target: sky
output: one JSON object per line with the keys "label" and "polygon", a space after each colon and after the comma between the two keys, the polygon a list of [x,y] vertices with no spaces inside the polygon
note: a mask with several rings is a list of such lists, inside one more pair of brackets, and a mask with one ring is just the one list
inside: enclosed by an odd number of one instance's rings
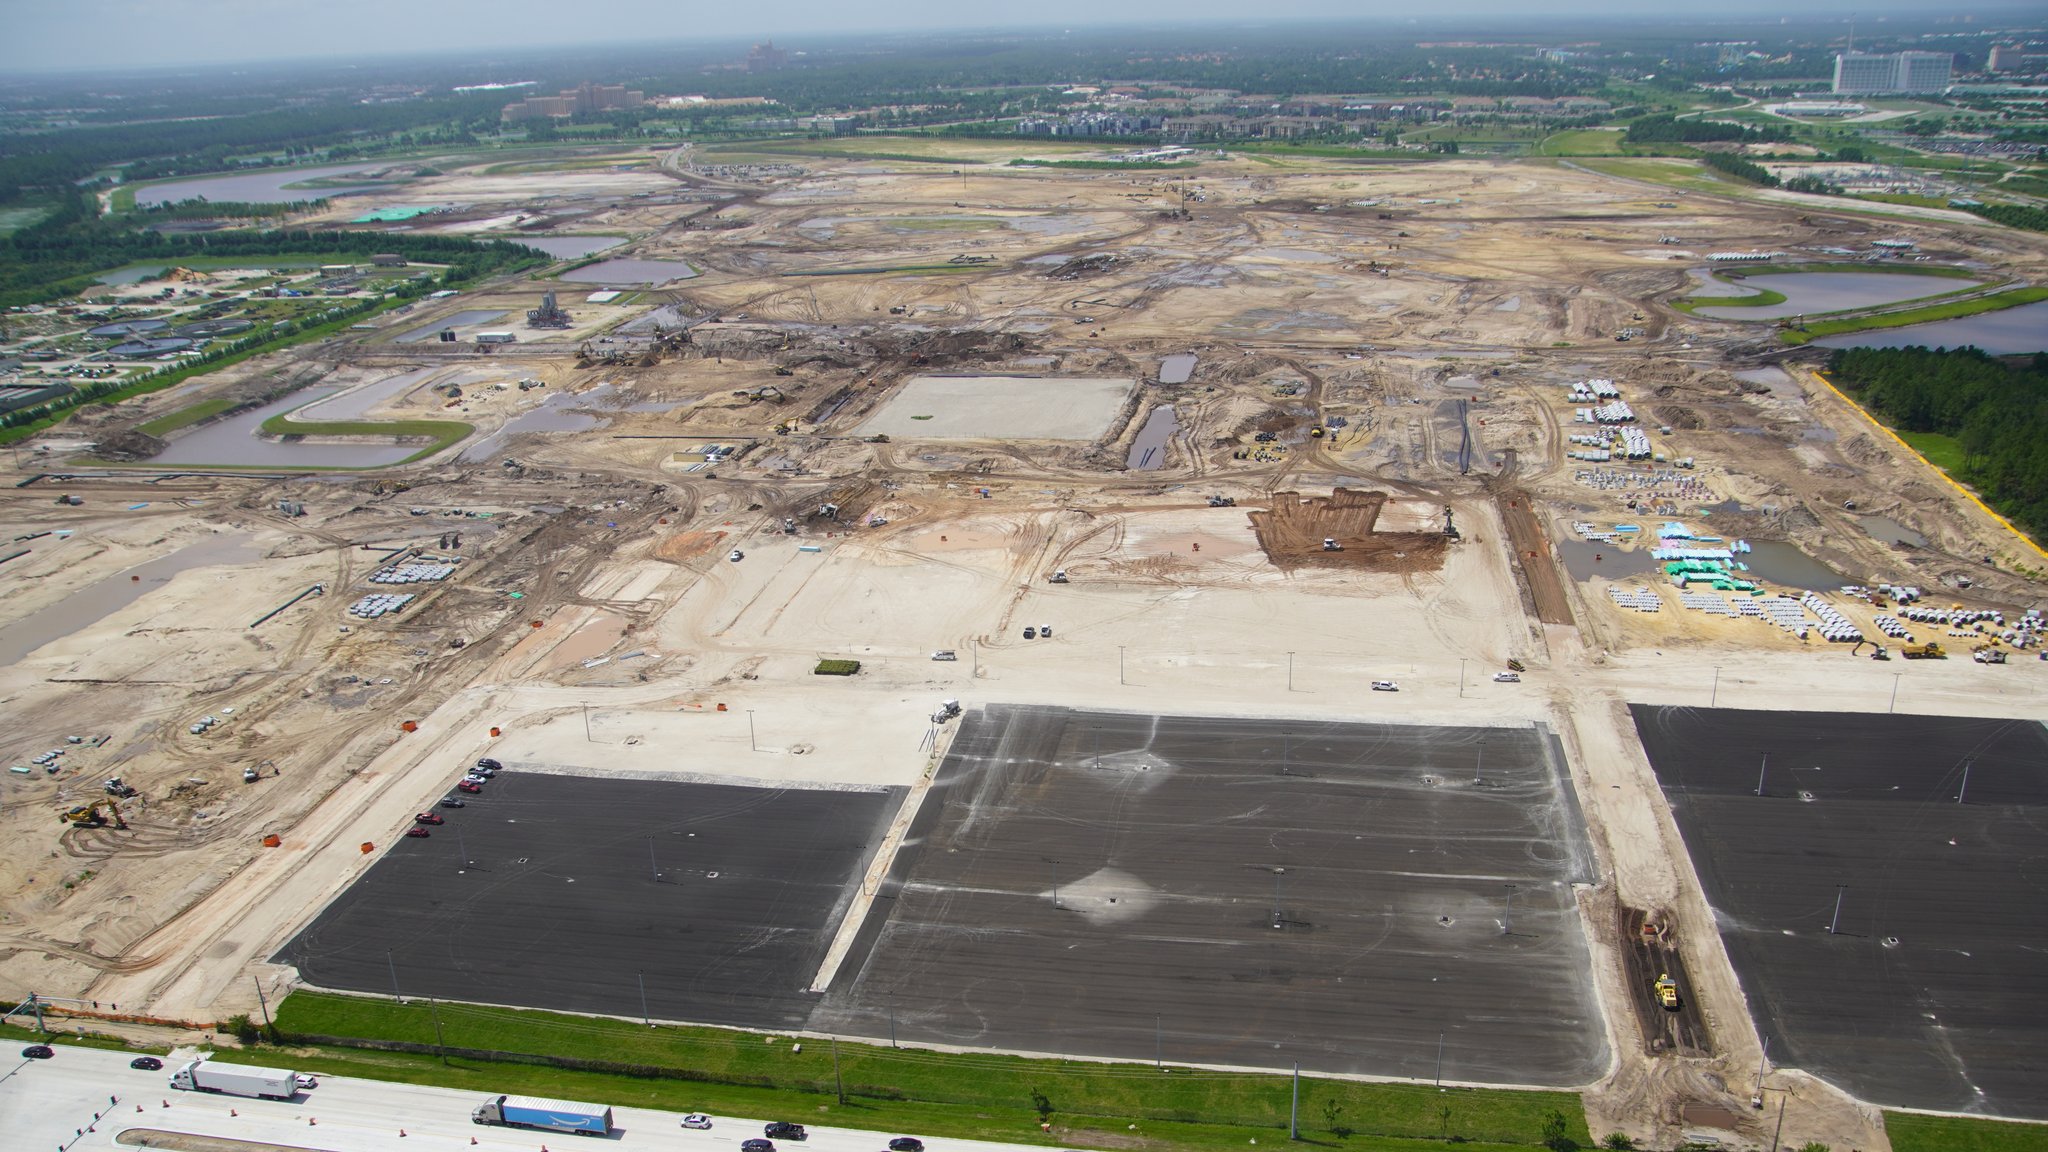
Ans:
{"label": "sky", "polygon": [[[1774,0],[1718,0],[1707,6],[1663,0],[1556,0],[1533,6],[1525,0],[1435,0],[1421,7],[1405,0],[1119,0],[1008,0],[773,0],[755,5],[703,0],[341,0],[325,4],[294,0],[0,0],[0,70],[12,72],[107,69],[320,57],[499,51],[619,43],[761,38],[799,44],[806,35],[897,30],[947,31],[1025,27],[1049,31],[1117,23],[1344,21],[1405,22],[1420,11],[1424,19],[1509,13],[1524,27],[1532,13],[1607,13],[1637,17],[1732,16],[1785,10]],[[1929,0],[1810,0],[1798,14],[1817,17],[1835,8],[1872,20],[1885,11],[1930,10]],[[2027,10],[2025,0],[1979,0],[1987,15]]]}

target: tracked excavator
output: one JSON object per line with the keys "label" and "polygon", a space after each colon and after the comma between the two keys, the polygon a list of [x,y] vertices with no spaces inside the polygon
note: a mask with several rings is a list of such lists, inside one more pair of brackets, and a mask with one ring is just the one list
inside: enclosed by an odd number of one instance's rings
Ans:
{"label": "tracked excavator", "polygon": [[128,826],[120,811],[117,803],[110,797],[97,800],[60,813],[60,820],[68,824],[87,827],[101,827],[111,822],[116,828],[126,830]]}

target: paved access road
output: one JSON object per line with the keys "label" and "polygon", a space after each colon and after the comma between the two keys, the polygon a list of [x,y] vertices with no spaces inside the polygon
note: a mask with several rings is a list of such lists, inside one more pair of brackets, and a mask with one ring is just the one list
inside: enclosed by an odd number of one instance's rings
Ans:
{"label": "paved access road", "polygon": [[[683,1130],[678,1113],[615,1108],[616,1131],[610,1141],[475,1125],[467,1119],[482,1093],[337,1077],[321,1077],[320,1086],[287,1101],[250,1100],[169,1090],[168,1073],[179,1061],[167,1057],[161,1073],[129,1069],[131,1054],[58,1045],[52,1060],[23,1060],[11,1043],[0,1059],[0,1129],[7,1152],[133,1148],[137,1143],[116,1143],[120,1132],[143,1127],[330,1152],[444,1152],[474,1148],[491,1152],[574,1152],[611,1146],[680,1152],[735,1152],[742,1140],[762,1135],[762,1121],[717,1116],[712,1131]],[[893,1133],[812,1127],[805,1144],[778,1143],[778,1152],[882,1152]],[[951,1139],[926,1141],[929,1152],[1024,1152],[1025,1146]]]}

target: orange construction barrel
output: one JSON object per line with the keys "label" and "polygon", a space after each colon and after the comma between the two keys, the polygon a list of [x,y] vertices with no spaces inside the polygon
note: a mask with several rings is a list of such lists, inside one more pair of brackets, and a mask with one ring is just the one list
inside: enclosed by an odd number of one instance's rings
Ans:
{"label": "orange construction barrel", "polygon": [[410,733],[418,731],[418,725],[416,721],[408,720],[401,723],[401,727],[403,731]]}
{"label": "orange construction barrel", "polygon": [[374,850],[374,846],[372,842],[362,842],[360,846],[361,853],[366,854],[371,854]]}
{"label": "orange construction barrel", "polygon": [[490,736],[495,738],[500,736],[500,728],[496,727],[492,727],[489,731]]}
{"label": "orange construction barrel", "polygon": [[261,842],[263,846],[273,848],[281,846],[281,838],[276,834],[268,834],[263,837]]}
{"label": "orange construction barrel", "polygon": [[543,627],[543,622],[538,620],[530,622],[530,626],[537,629]]}
{"label": "orange construction barrel", "polygon": [[716,704],[716,710],[719,712],[723,712],[727,711],[727,706],[723,703]]}

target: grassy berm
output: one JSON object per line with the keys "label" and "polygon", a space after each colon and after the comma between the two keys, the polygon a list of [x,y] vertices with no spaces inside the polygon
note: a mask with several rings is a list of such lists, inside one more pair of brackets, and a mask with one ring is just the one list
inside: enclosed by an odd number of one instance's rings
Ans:
{"label": "grassy berm", "polygon": [[[535,1094],[673,1111],[774,1118],[891,1132],[1105,1149],[1240,1148],[1287,1140],[1291,1087],[1287,1076],[940,1052],[848,1042],[837,1043],[837,1067],[845,1097],[836,1088],[834,1045],[826,1040],[689,1027],[648,1027],[624,1021],[458,1004],[427,1005],[298,991],[277,1012],[294,1068],[511,1094]],[[1449,1139],[1474,1148],[1540,1146],[1551,1115],[1561,1115],[1568,1140],[1590,1147],[1581,1101],[1575,1093],[1458,1089],[1302,1077],[1300,1125],[1303,1140],[1325,1147],[1374,1152],[1440,1147]],[[366,1050],[307,1041],[320,1036],[434,1045],[437,1012],[444,1045],[462,1054]],[[595,1068],[530,1062],[536,1058],[591,1063]]]}

